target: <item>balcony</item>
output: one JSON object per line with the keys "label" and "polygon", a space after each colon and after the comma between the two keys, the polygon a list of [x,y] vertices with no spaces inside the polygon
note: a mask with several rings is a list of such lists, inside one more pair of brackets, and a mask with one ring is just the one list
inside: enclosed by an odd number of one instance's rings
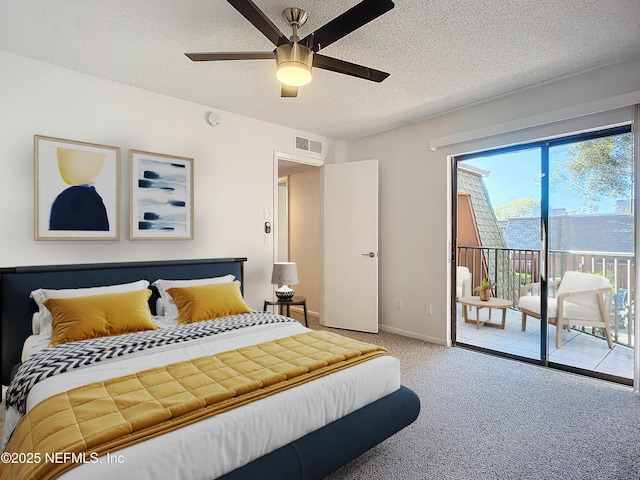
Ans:
{"label": "balcony", "polygon": [[[632,254],[614,254],[601,252],[552,251],[549,256],[549,279],[560,279],[565,271],[572,270],[601,274],[607,277],[614,288],[611,311],[611,333],[615,348],[610,351],[600,329],[588,327],[575,328],[570,332],[563,331],[563,348],[555,349],[556,326],[549,327],[549,361],[633,379],[634,305],[630,300],[635,292],[634,263]],[[458,246],[458,265],[466,266],[472,274],[474,289],[485,277],[496,282],[495,296],[513,301],[514,307],[507,310],[507,320],[505,330],[482,327],[478,330],[474,324],[464,324],[459,304],[456,336],[458,342],[464,343],[531,358],[539,358],[540,323],[531,318],[527,319],[527,331],[521,332],[521,315],[517,308],[521,285],[539,279],[540,257],[538,250],[519,250],[500,248]],[[488,315],[487,310],[481,310],[480,314]]]}

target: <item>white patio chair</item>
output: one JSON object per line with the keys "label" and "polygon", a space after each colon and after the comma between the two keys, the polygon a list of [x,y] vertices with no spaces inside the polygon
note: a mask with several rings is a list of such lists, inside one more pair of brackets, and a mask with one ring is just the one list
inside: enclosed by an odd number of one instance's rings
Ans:
{"label": "white patio chair", "polygon": [[[604,276],[572,271],[566,271],[563,276],[556,293],[556,298],[549,296],[547,307],[548,322],[556,325],[556,347],[560,349],[562,337],[562,329],[565,325],[569,332],[572,325],[599,327],[604,329],[609,348],[614,349],[610,333],[610,315],[612,288],[609,282]],[[526,316],[530,316],[540,319],[540,307],[539,282],[521,286],[521,296],[519,300],[519,308],[522,313],[522,331],[526,330]],[[558,282],[549,282],[549,291],[554,289]]]}
{"label": "white patio chair", "polygon": [[456,299],[465,296],[472,296],[472,276],[467,267],[461,266],[456,266]]}

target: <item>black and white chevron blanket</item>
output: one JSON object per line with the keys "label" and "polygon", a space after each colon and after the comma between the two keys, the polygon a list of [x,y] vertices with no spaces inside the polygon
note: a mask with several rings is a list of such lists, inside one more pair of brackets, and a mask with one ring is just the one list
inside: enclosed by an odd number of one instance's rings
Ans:
{"label": "black and white chevron blanket", "polygon": [[104,361],[163,346],[185,342],[251,326],[278,323],[297,322],[290,318],[266,312],[253,312],[219,319],[160,329],[68,343],[45,349],[32,356],[20,366],[6,393],[6,408],[15,407],[22,416],[26,411],[26,398],[32,387],[46,378],[75,369],[83,368]]}

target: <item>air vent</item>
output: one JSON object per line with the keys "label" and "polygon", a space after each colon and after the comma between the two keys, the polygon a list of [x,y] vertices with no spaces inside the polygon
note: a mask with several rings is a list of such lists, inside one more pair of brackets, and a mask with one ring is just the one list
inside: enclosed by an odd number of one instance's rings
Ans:
{"label": "air vent", "polygon": [[296,135],[294,137],[294,146],[295,150],[302,151],[318,155],[322,154],[322,143],[318,141]]}

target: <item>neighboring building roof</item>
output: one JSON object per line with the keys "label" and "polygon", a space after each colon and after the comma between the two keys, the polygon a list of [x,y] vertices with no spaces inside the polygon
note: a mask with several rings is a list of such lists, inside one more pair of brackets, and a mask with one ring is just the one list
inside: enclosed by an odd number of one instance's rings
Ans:
{"label": "neighboring building roof", "polygon": [[[634,252],[634,234],[633,217],[627,214],[595,214],[591,215],[562,215],[549,217],[549,249],[556,251],[568,251],[630,253]],[[508,249],[540,250],[540,218],[534,217],[509,219],[504,234],[504,239]]]}
{"label": "neighboring building roof", "polygon": [[489,197],[482,179],[486,172],[479,169],[472,171],[468,168],[459,168],[457,175],[457,186],[458,192],[466,193],[470,195],[477,226],[481,241],[482,247],[488,247],[505,248],[504,240],[499,228],[493,209],[489,201]]}
{"label": "neighboring building roof", "polygon": [[540,250],[540,236],[541,222],[540,218],[534,217],[522,218],[509,219],[504,230],[504,238],[506,247],[510,249],[531,250]]}
{"label": "neighboring building roof", "polygon": [[484,260],[481,265],[482,271],[472,272],[474,279],[474,285],[478,285],[482,278],[488,277],[499,285],[498,295],[503,292],[505,288],[516,280],[511,265],[497,260],[496,250],[492,253],[485,249],[502,249],[506,246],[486,189],[482,178],[489,173],[478,169],[458,168],[457,177],[457,184],[458,192],[468,194],[471,198],[471,203],[481,246],[485,248],[481,254]]}

